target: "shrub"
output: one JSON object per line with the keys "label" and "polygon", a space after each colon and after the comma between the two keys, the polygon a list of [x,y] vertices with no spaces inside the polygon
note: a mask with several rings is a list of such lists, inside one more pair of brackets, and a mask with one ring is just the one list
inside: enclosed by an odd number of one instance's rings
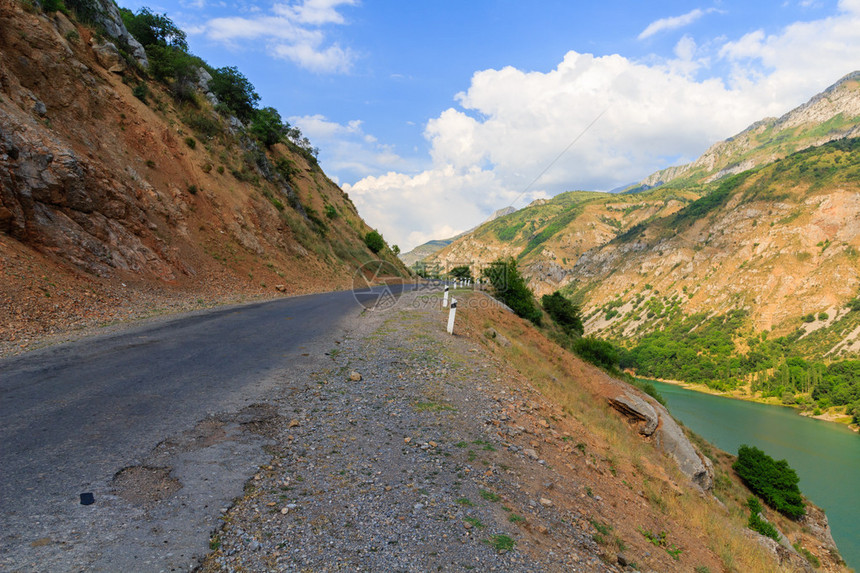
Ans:
{"label": "shrub", "polygon": [[569,335],[581,336],[584,332],[584,327],[582,322],[580,308],[562,295],[559,291],[555,291],[552,295],[544,295],[541,300],[542,306],[556,323]]}
{"label": "shrub", "polygon": [[516,261],[512,258],[498,260],[492,263],[483,271],[483,275],[488,279],[494,290],[496,295],[519,316],[529,320],[536,325],[541,325],[542,313],[534,301],[534,297],[525,280],[519,272]]}
{"label": "shrub", "polygon": [[127,9],[120,9],[122,20],[128,32],[146,48],[149,53],[149,46],[170,46],[187,53],[188,48],[186,34],[178,27],[164,14],[158,14],[151,12],[149,8],[143,7],[136,14]]}
{"label": "shrub", "polygon": [[147,103],[147,98],[149,94],[149,90],[148,86],[144,83],[140,83],[132,89],[132,93],[136,98],[145,103]]}
{"label": "shrub", "polygon": [[733,463],[733,468],[738,475],[753,492],[764,500],[767,505],[793,519],[801,517],[805,512],[803,500],[798,485],[799,479],[796,473],[788,464],[786,460],[776,461],[758,448],[745,445],[739,447],[737,462]]}
{"label": "shrub", "polygon": [[380,252],[385,246],[384,241],[382,237],[378,231],[374,230],[369,232],[365,235],[364,241],[367,247],[375,254]]}
{"label": "shrub", "polygon": [[572,347],[573,351],[584,360],[593,364],[610,370],[617,369],[619,364],[619,352],[610,342],[592,337],[583,337],[574,341]]}
{"label": "shrub", "polygon": [[198,138],[203,140],[210,139],[225,132],[219,120],[210,113],[191,109],[186,109],[180,116],[181,120],[197,134]]}
{"label": "shrub", "polygon": [[774,525],[762,519],[761,518],[758,513],[751,512],[748,522],[748,527],[757,532],[776,541],[779,541],[779,534]]}
{"label": "shrub", "polygon": [[66,12],[66,8],[62,0],[41,0],[42,9],[46,13],[52,13],[57,11]]}
{"label": "shrub", "polygon": [[653,384],[649,381],[636,378],[634,378],[632,384],[656,400],[662,405],[666,406],[666,402],[665,400]]}
{"label": "shrub", "polygon": [[186,137],[184,141],[189,148],[194,149],[196,148],[196,140],[192,137]]}
{"label": "shrub", "polygon": [[197,186],[193,184],[192,184],[187,187],[187,190],[190,194],[195,195],[197,194],[198,190]]}

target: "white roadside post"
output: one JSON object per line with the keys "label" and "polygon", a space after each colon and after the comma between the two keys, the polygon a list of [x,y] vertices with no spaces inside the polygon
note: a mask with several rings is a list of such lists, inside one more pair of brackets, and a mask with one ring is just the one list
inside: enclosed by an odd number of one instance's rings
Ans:
{"label": "white roadside post", "polygon": [[448,301],[449,287],[445,285],[444,290],[442,305],[443,307],[444,308],[448,306]]}
{"label": "white roadside post", "polygon": [[452,298],[450,308],[448,321],[447,326],[447,332],[453,336],[453,331],[455,319],[457,302],[456,298]]}

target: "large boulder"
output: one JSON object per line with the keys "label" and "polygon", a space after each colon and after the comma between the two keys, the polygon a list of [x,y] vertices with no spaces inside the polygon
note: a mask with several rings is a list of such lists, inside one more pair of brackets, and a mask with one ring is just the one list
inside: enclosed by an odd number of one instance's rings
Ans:
{"label": "large boulder", "polygon": [[607,377],[611,382],[611,391],[606,392],[607,401],[616,410],[637,426],[642,435],[653,437],[657,446],[675,460],[680,470],[697,486],[703,490],[710,490],[713,486],[714,469],[710,460],[698,452],[665,407],[652,398],[640,393],[632,387]]}
{"label": "large boulder", "polygon": [[692,482],[704,490],[710,490],[713,486],[714,471],[712,463],[706,456],[700,455],[686,436],[681,428],[662,405],[656,404],[660,423],[655,434],[658,446],[675,460],[682,472],[690,478]]}
{"label": "large boulder", "polygon": [[115,73],[122,73],[126,68],[126,64],[119,51],[115,45],[109,41],[102,44],[97,43],[93,38],[92,47],[97,59],[102,66],[109,71]]}

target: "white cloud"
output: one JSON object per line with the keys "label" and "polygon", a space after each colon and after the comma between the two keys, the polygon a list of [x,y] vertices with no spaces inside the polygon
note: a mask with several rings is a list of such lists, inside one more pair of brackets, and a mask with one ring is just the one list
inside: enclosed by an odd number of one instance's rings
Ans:
{"label": "white cloud", "polygon": [[326,24],[345,24],[344,16],[337,11],[341,5],[348,5],[353,6],[357,4],[356,0],[306,0],[302,3],[297,5],[281,4],[275,5],[274,11],[279,14],[287,17],[300,23],[318,26]]}
{"label": "white cloud", "polygon": [[[604,109],[606,113],[514,206],[521,207],[541,193],[555,194],[570,189],[608,189],[640,179],[663,166],[693,160],[714,142],[732,135],[763,117],[781,115],[860,66],[860,0],[842,0],[839,12],[830,18],[787,26],[777,34],[754,32],[740,38],[711,40],[698,45],[692,37],[683,37],[675,47],[675,58],[637,62],[618,55],[597,57],[572,51],[551,72],[527,72],[511,67],[475,72],[467,90],[455,96],[458,104],[426,122],[425,137],[431,145],[431,166],[405,175],[401,169],[380,177],[369,176],[343,187],[351,193],[366,220],[405,251],[429,238],[441,238],[474,226],[494,210],[506,206]],[[711,67],[732,68],[726,79],[716,76]]]}
{"label": "white cloud", "polygon": [[300,43],[291,45],[279,45],[274,47],[274,53],[280,57],[290,60],[302,67],[311,71],[327,73],[344,72],[348,71],[353,60],[353,56],[350,50],[345,50],[336,44],[321,50],[316,45],[309,43]]}
{"label": "white cloud", "polygon": [[336,73],[349,71],[356,56],[349,48],[343,48],[336,43],[326,45],[326,35],[322,28],[328,25],[342,25],[346,23],[344,16],[337,10],[341,7],[355,5],[357,0],[304,0],[294,4],[274,4],[270,14],[248,17],[215,18],[198,27],[193,28],[192,33],[201,33],[214,40],[238,46],[249,41],[261,41],[265,43],[267,50],[281,58],[289,60],[308,70],[321,73]]}
{"label": "white cloud", "polygon": [[353,185],[343,185],[344,189],[356,204],[364,220],[381,231],[390,244],[398,244],[404,251],[434,238],[451,237],[472,227],[500,204],[508,204],[516,198],[517,192],[504,186],[493,172],[474,167],[461,170],[448,165],[434,168],[412,176],[393,172],[377,177],[367,177]]}
{"label": "white cloud", "polygon": [[639,34],[638,39],[643,40],[663,31],[676,29],[687,26],[709,13],[716,11],[715,9],[702,10],[697,8],[685,14],[678,16],[659,19],[651,23]]}
{"label": "white cloud", "polygon": [[317,114],[310,116],[299,116],[287,118],[290,123],[300,128],[303,133],[321,149],[321,160],[329,173],[337,173],[340,179],[347,178],[354,181],[372,174],[384,173],[393,170],[414,170],[416,166],[411,162],[399,156],[390,145],[380,143],[376,137],[363,131],[362,120],[352,120],[343,125],[332,121],[321,115]]}

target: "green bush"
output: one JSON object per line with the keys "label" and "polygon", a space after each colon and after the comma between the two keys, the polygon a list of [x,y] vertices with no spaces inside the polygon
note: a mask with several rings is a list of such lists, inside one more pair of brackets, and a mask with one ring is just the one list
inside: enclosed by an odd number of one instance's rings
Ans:
{"label": "green bush", "polygon": [[527,285],[526,281],[519,272],[516,261],[510,257],[506,259],[500,259],[492,263],[483,271],[483,275],[487,278],[494,290],[497,297],[514,311],[517,315],[530,321],[536,325],[540,325],[542,321],[542,314],[535,302],[533,294]]}
{"label": "green bush", "polygon": [[278,111],[274,108],[270,107],[266,107],[254,112],[249,129],[256,138],[267,147],[271,146],[282,141],[285,136],[289,126],[284,124]]}
{"label": "green bush", "polygon": [[774,525],[761,519],[758,513],[751,513],[748,522],[748,527],[757,532],[776,541],[779,541],[779,535],[777,530]]}
{"label": "green bush", "polygon": [[577,336],[581,336],[584,332],[584,327],[582,321],[580,308],[562,295],[558,290],[552,294],[542,296],[541,303],[544,309],[550,316],[568,335]]}
{"label": "green bush", "polygon": [[255,107],[260,98],[250,81],[235,67],[224,67],[213,70],[212,79],[209,83],[209,88],[222,104],[239,119],[244,122],[250,121],[254,116],[256,111]]}
{"label": "green bush", "polygon": [[57,11],[66,12],[66,8],[62,0],[41,0],[42,9],[46,13],[52,13]]}
{"label": "green bush", "polygon": [[739,447],[737,462],[733,463],[733,468],[738,475],[753,492],[764,500],[767,505],[793,519],[801,517],[805,512],[803,500],[798,485],[799,479],[796,473],[785,460],[776,461],[758,448],[745,445]]}
{"label": "green bush", "polygon": [[385,246],[383,238],[378,231],[374,230],[366,233],[364,240],[366,245],[372,252],[376,254],[380,252]]}
{"label": "green bush", "polygon": [[637,378],[633,378],[633,385],[635,386],[656,400],[662,405],[666,406],[666,402],[665,400],[653,384],[649,381]]}
{"label": "green bush", "polygon": [[145,103],[147,102],[147,98],[149,94],[149,88],[145,83],[141,83],[132,89],[132,93],[136,98]]}
{"label": "green bush", "polygon": [[186,34],[164,14],[158,14],[151,12],[149,8],[143,7],[136,14],[127,9],[120,9],[121,16],[124,24],[129,33],[144,46],[148,54],[150,46],[168,46],[176,48],[186,53],[188,49]]}
{"label": "green bush", "polygon": [[324,212],[326,217],[330,219],[335,219],[338,215],[338,213],[336,209],[333,205],[326,205],[324,208]]}
{"label": "green bush", "polygon": [[611,370],[618,368],[620,356],[617,348],[607,341],[592,337],[583,337],[574,341],[572,345],[573,351],[582,359],[597,366]]}
{"label": "green bush", "polygon": [[192,137],[187,137],[183,140],[190,149],[195,149],[196,147],[196,140]]}

